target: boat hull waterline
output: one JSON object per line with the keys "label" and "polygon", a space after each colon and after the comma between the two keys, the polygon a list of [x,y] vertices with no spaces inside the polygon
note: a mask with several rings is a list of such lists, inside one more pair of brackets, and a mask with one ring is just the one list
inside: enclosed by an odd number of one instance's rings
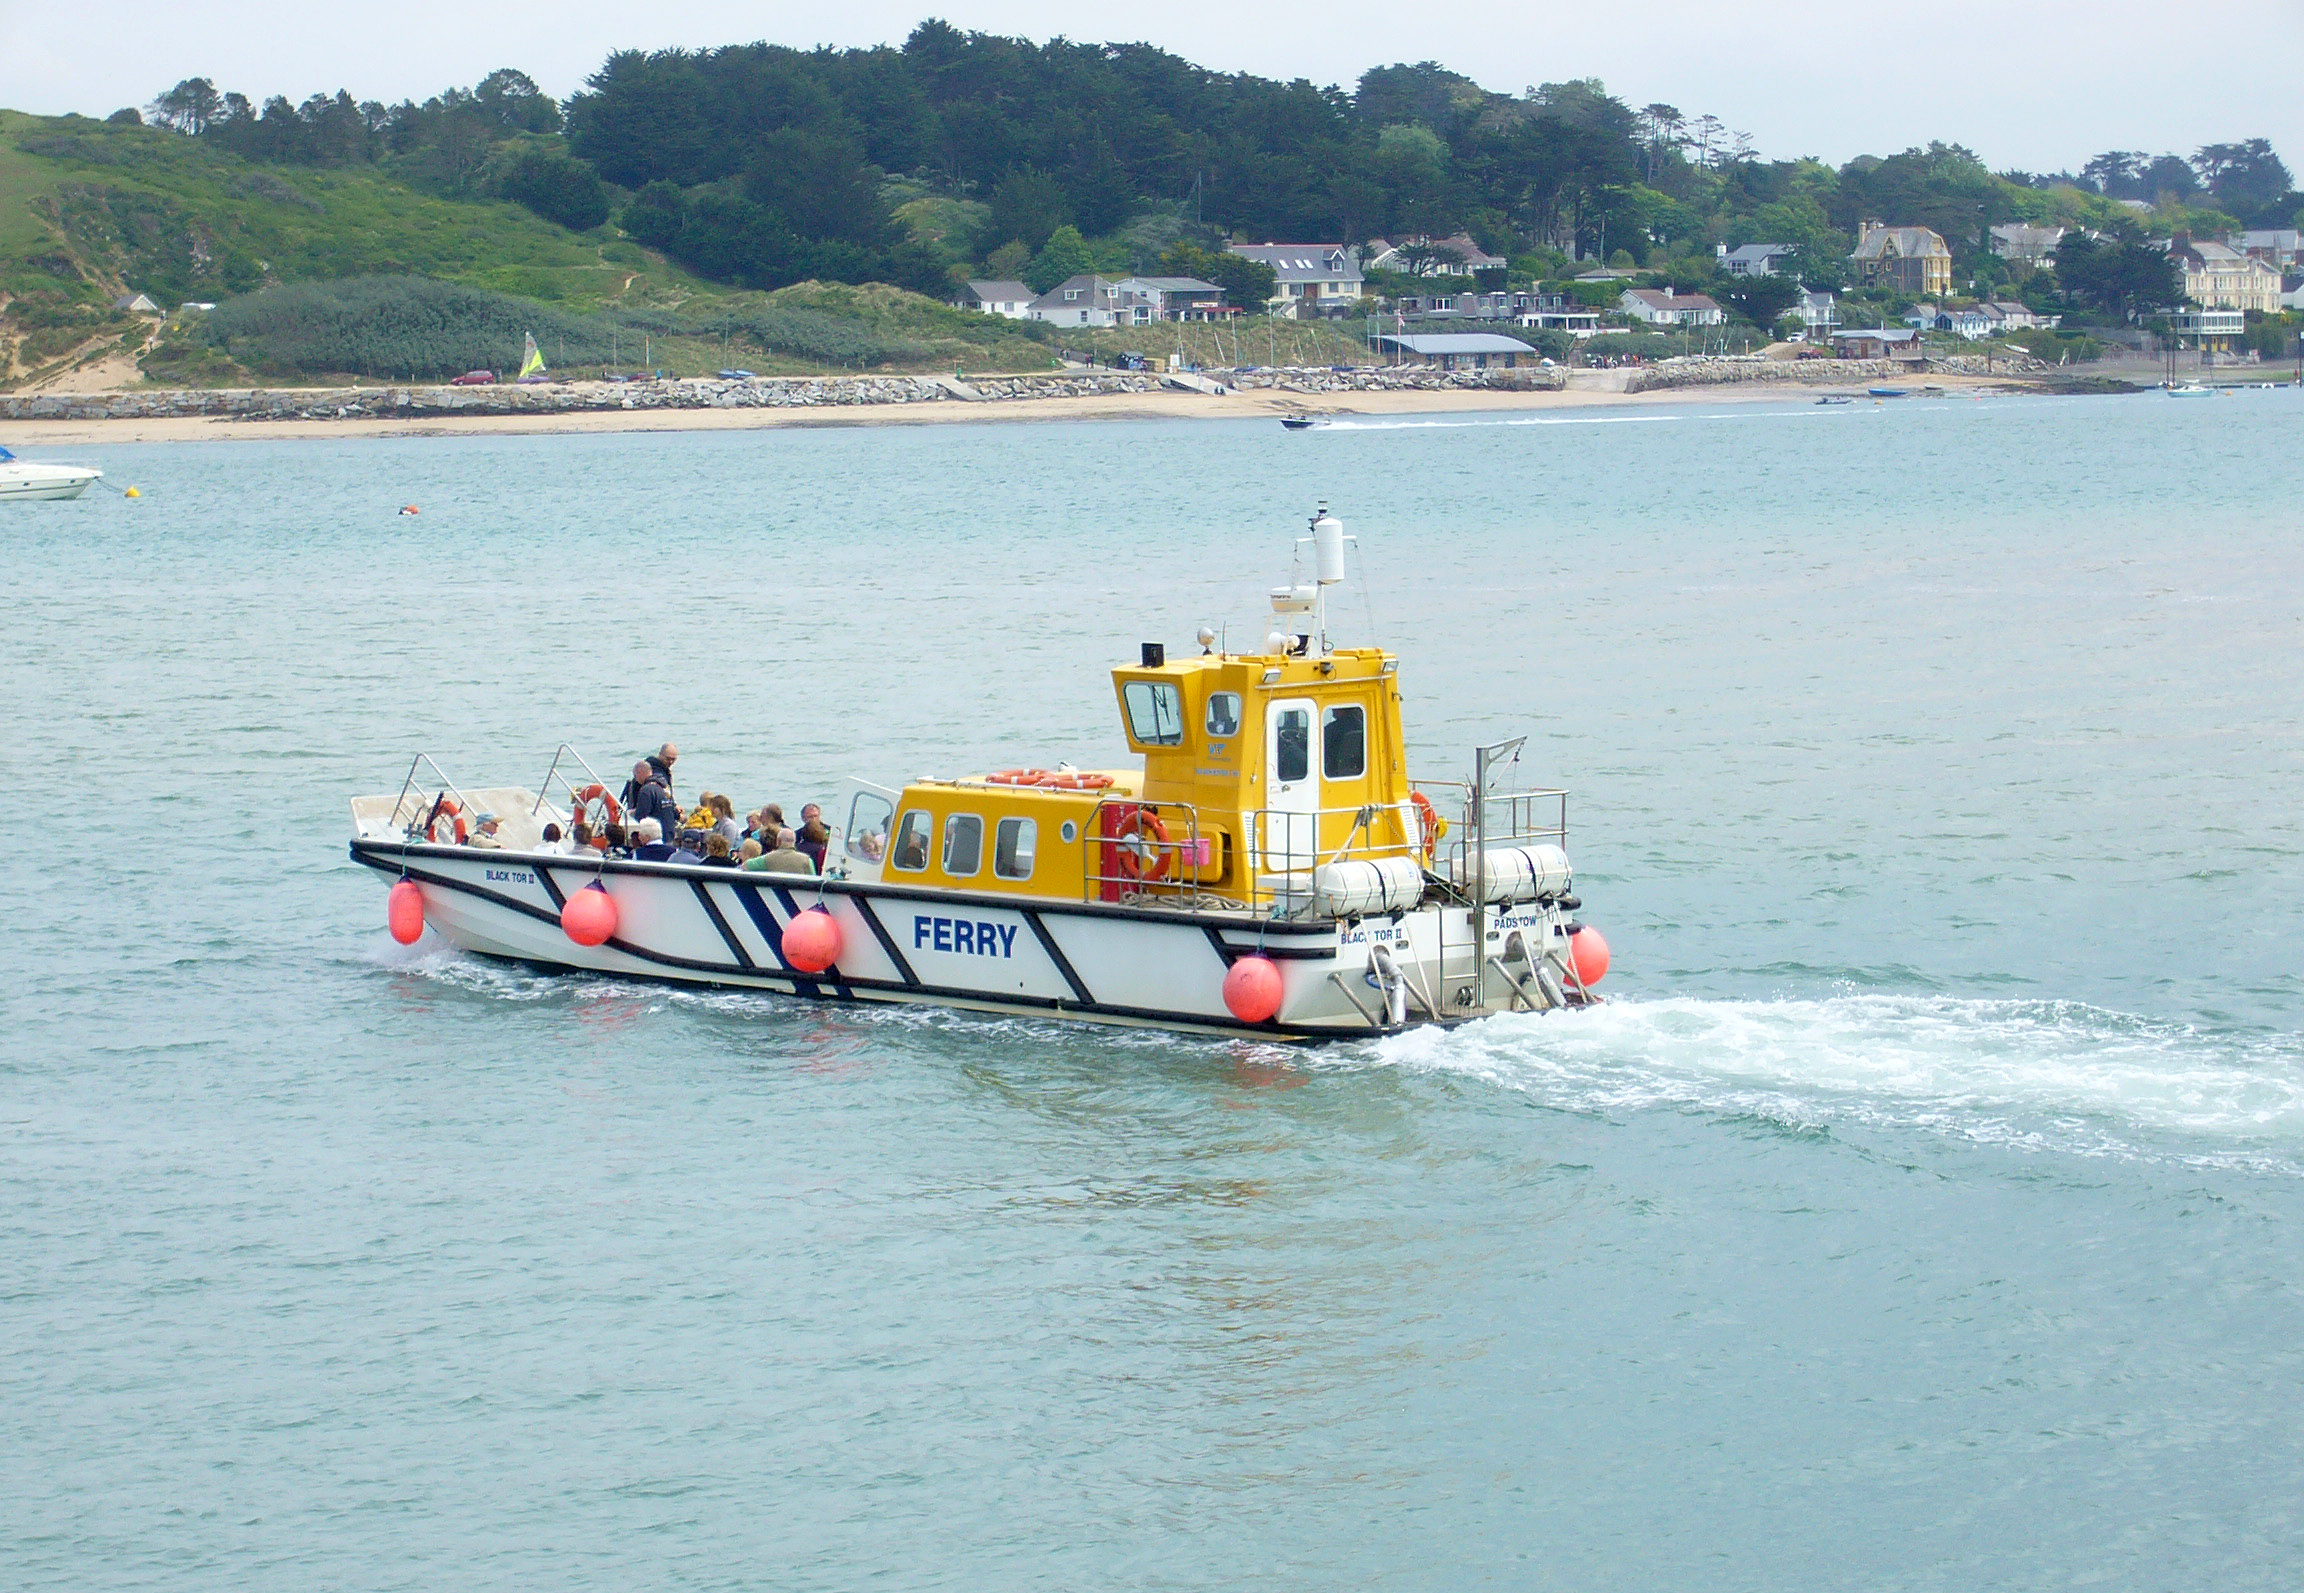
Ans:
{"label": "boat hull waterline", "polygon": [[[1349,1038],[1391,1031],[1402,1021],[1452,1023],[1496,1009],[1450,1010],[1450,994],[1474,985],[1471,909],[1437,905],[1357,920],[1281,920],[1234,913],[983,896],[854,880],[356,838],[352,861],[419,886],[429,928],[463,951],[548,967],[675,983],[745,988],[822,1000],[911,1004],[1273,1039]],[[1534,992],[1567,966],[1569,922],[1556,904],[1490,908],[1483,929],[1490,966]],[[1278,1013],[1264,1023],[1243,1023],[1226,1008],[1222,984],[1232,962],[1261,955],[1280,968],[1285,993]],[[841,953],[831,969],[809,975],[782,959],[781,933],[797,914],[821,906],[841,926]],[[560,905],[597,880],[617,902],[617,934],[597,948],[578,945],[561,929]],[[1373,962],[1380,944],[1407,977],[1391,1011]],[[1524,977],[1498,959],[1512,952]]]}
{"label": "boat hull waterline", "polygon": [[102,471],[91,468],[10,463],[0,466],[0,501],[66,500],[80,498],[86,488],[101,477]]}

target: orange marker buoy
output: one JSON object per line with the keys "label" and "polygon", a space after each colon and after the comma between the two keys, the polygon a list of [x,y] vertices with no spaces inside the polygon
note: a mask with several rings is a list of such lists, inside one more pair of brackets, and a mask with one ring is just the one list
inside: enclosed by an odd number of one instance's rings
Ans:
{"label": "orange marker buoy", "polygon": [[810,974],[821,973],[833,965],[839,954],[841,938],[840,926],[830,913],[822,908],[812,908],[795,916],[782,932],[781,955],[793,969]]}
{"label": "orange marker buoy", "polygon": [[601,945],[614,934],[619,918],[616,903],[600,884],[596,882],[570,896],[561,909],[560,920],[564,932],[573,943],[589,947]]}
{"label": "orange marker buoy", "polygon": [[393,886],[388,894],[387,913],[388,926],[393,938],[402,945],[412,945],[422,936],[425,926],[424,907],[420,888],[412,880],[402,879]]}
{"label": "orange marker buoy", "polygon": [[1611,956],[1607,943],[1599,931],[1587,925],[1578,928],[1570,937],[1569,951],[1571,965],[1579,981],[1586,987],[1594,986],[1604,978],[1610,966]]}
{"label": "orange marker buoy", "polygon": [[1283,979],[1277,965],[1268,958],[1254,954],[1235,961],[1225,975],[1222,990],[1225,1005],[1235,1018],[1244,1023],[1263,1023],[1272,1018],[1280,1008],[1284,993]]}
{"label": "orange marker buoy", "polygon": [[421,512],[417,506],[410,504],[399,507],[398,514],[402,516],[416,516]]}

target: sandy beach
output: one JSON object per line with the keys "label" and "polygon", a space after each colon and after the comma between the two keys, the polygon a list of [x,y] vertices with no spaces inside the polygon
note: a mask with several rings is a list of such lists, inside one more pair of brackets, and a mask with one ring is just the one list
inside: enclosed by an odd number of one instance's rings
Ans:
{"label": "sandy beach", "polygon": [[[250,439],[496,435],[1173,419],[1256,419],[1292,413],[1375,416],[1566,411],[1601,408],[1809,402],[1820,389],[1793,383],[1696,386],[1630,394],[1622,390],[1629,371],[1575,372],[1565,390],[1530,392],[1487,390],[1355,392],[1327,396],[1256,390],[1213,396],[1184,391],[997,401],[771,408],[603,410],[553,414],[273,420],[194,417],[20,420],[0,424],[0,438],[17,448]],[[2030,381],[1931,375],[1927,382],[1952,394],[2034,391]]]}

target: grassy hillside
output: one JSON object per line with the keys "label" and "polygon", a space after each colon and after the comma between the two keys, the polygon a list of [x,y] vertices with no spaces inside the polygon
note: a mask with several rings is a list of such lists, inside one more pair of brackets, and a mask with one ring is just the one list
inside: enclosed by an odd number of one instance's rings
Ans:
{"label": "grassy hillside", "polygon": [[[151,379],[220,382],[358,374],[439,376],[441,360],[500,365],[518,350],[500,348],[502,306],[474,319],[466,341],[426,342],[427,360],[399,369],[372,338],[330,365],[326,337],[277,335],[243,349],[205,335],[196,321],[166,330],[110,307],[120,294],[143,292],[169,312],[186,301],[228,301],[288,286],[375,277],[429,277],[538,304],[538,339],[557,368],[549,323],[577,369],[639,365],[644,346],[659,367],[690,375],[732,362],[765,372],[848,368],[1039,368],[1049,363],[1044,348],[1009,327],[989,328],[918,296],[882,289],[793,287],[771,296],[709,284],[626,239],[611,225],[574,233],[507,201],[441,198],[368,171],[255,166],[213,146],[159,129],[0,111],[0,382],[22,385],[102,358],[142,360]],[[265,323],[279,333],[278,309]]]}

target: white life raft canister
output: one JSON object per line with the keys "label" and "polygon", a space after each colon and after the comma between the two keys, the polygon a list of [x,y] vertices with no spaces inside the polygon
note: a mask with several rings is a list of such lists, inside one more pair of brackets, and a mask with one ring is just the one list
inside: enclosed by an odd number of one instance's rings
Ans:
{"label": "white life raft canister", "polygon": [[1407,856],[1329,863],[1315,870],[1313,884],[1317,910],[1330,916],[1345,917],[1384,913],[1414,907],[1424,894],[1424,875],[1420,862]]}
{"label": "white life raft canister", "polygon": [[1485,903],[1492,905],[1509,905],[1557,895],[1567,890],[1572,880],[1572,870],[1564,850],[1556,844],[1545,843],[1531,846],[1489,848],[1485,853],[1480,895]]}

